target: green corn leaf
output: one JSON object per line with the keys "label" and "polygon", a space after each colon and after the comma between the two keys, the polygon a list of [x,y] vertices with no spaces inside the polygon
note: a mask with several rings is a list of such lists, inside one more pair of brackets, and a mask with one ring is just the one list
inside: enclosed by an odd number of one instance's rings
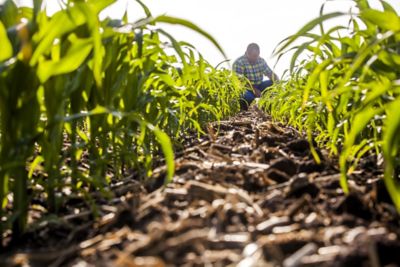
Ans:
{"label": "green corn leaf", "polygon": [[38,42],[38,45],[33,54],[30,63],[31,67],[37,64],[41,56],[49,51],[50,48],[53,44],[56,38],[58,38],[82,25],[86,22],[86,17],[84,13],[79,8],[80,4],[75,4],[77,5],[67,10],[62,10],[53,15],[49,22],[42,26],[38,32],[38,33],[33,36],[34,41]]}
{"label": "green corn leaf", "polygon": [[148,126],[154,133],[159,143],[160,144],[165,157],[167,168],[167,178],[165,182],[165,183],[169,183],[172,179],[174,174],[175,169],[174,154],[172,147],[173,147],[170,139],[167,134],[166,134],[158,128],[152,126],[148,124]]}
{"label": "green corn leaf", "polygon": [[381,50],[379,54],[379,60],[380,60],[386,65],[392,68],[396,68],[400,67],[400,55],[395,53],[389,53],[389,52],[385,50]]}
{"label": "green corn leaf", "polygon": [[[72,122],[72,121],[93,116],[103,114],[107,114],[111,112],[106,108],[102,106],[98,105],[97,106],[88,112],[84,111],[83,111],[80,113],[74,114],[67,116],[66,115],[63,119],[64,122]],[[118,114],[117,114],[118,116],[120,115]],[[86,139],[85,137],[84,139]]]}
{"label": "green corn leaf", "polygon": [[362,11],[370,9],[370,6],[368,0],[355,0],[355,2],[357,3],[357,7],[361,10],[359,11]]}
{"label": "green corn leaf", "polygon": [[135,0],[142,8],[144,11],[147,17],[148,18],[152,17],[151,11],[149,9],[143,2],[139,0]]}
{"label": "green corn leaf", "polygon": [[387,110],[387,118],[385,122],[385,129],[383,139],[383,148],[382,148],[385,161],[385,165],[384,180],[387,187],[389,193],[398,211],[400,212],[400,188],[394,177],[395,157],[397,156],[399,144],[399,139],[398,134],[400,130],[400,113],[398,112],[400,104],[400,97],[396,97],[398,98],[388,105]]}
{"label": "green corn leaf", "polygon": [[102,106],[98,105],[88,113],[92,116],[93,115],[97,115],[110,113],[110,111],[106,108]]}
{"label": "green corn leaf", "polygon": [[185,58],[185,55],[180,45],[179,44],[172,35],[171,35],[165,31],[161,29],[157,29],[157,31],[164,35],[168,38],[169,38],[175,50],[178,54],[181,59],[181,63],[183,64],[185,69],[189,66],[188,65]]}
{"label": "green corn leaf", "polygon": [[0,15],[0,21],[4,24],[5,28],[9,28],[16,25],[16,24],[20,22],[16,19],[18,19],[18,8],[14,1],[10,0],[6,0],[5,2],[1,4]]}
{"label": "green corn leaf", "polygon": [[330,64],[331,64],[331,60],[329,59],[327,59],[316,67],[314,71],[312,72],[307,81],[307,83],[303,93],[303,102],[302,106],[303,110],[305,108],[312,88],[318,80],[319,77],[322,71]]}
{"label": "green corn leaf", "polygon": [[103,53],[103,49],[101,36],[100,31],[100,24],[98,20],[98,13],[104,6],[109,4],[114,1],[105,0],[107,1],[99,1],[105,5],[96,6],[98,8],[90,8],[90,6],[82,5],[78,6],[87,19],[88,28],[89,28],[93,43],[93,50],[92,65],[93,73],[96,83],[97,87],[102,87],[102,75]]}
{"label": "green corn leaf", "polygon": [[53,60],[43,61],[39,63],[38,69],[37,73],[39,78],[42,83],[46,82],[49,78],[53,76],[68,73],[77,70],[82,64],[92,50],[93,46],[92,40],[90,38],[84,39],[79,39],[75,38],[67,52],[66,55],[59,60]]}
{"label": "green corn leaf", "polygon": [[347,171],[347,160],[350,154],[352,148],[355,143],[357,136],[362,132],[373,117],[383,112],[383,109],[376,108],[372,106],[366,107],[355,116],[352,122],[352,127],[349,133],[346,138],[342,152],[339,160],[341,172],[341,185],[343,189],[347,194],[348,190],[347,181],[346,175]]}
{"label": "green corn leaf", "polygon": [[395,32],[396,32],[400,31],[400,17],[397,16],[396,13],[391,12],[387,11],[380,11],[371,9],[369,10],[364,10],[364,11],[360,13],[360,17],[376,25],[385,30],[389,30]]}
{"label": "green corn leaf", "polygon": [[368,105],[377,101],[377,99],[387,92],[389,91],[392,86],[392,85],[391,81],[387,78],[385,77],[381,77],[381,81],[371,82],[365,85],[367,89],[368,88],[372,88],[370,90],[363,101],[364,105]]}
{"label": "green corn leaf", "polygon": [[314,41],[309,41],[311,42],[306,42],[299,46],[300,47],[295,47],[296,51],[294,53],[291,58],[290,66],[289,71],[290,69],[290,73],[293,73],[296,65],[296,62],[298,58]]}
{"label": "green corn leaf", "polygon": [[173,78],[174,77],[172,77],[168,74],[160,74],[159,76],[161,80],[167,84],[167,85],[172,87],[175,86],[175,82]]}
{"label": "green corn leaf", "polygon": [[47,17],[46,12],[41,12],[41,11],[43,0],[33,0],[33,20],[37,20],[35,19],[41,16],[42,17]]}
{"label": "green corn leaf", "polygon": [[353,61],[351,66],[346,72],[342,81],[338,86],[336,90],[339,91],[344,90],[342,89],[346,90],[344,85],[350,80],[356,71],[360,69],[370,55],[371,51],[372,51],[377,48],[380,44],[392,36],[393,36],[393,32],[389,31],[382,35],[382,37],[376,40],[367,46],[366,46],[357,53],[357,55]]}
{"label": "green corn leaf", "polygon": [[323,22],[330,19],[346,15],[348,14],[341,12],[336,12],[332,13],[326,14],[311,21],[304,26],[294,35],[290,37],[284,42],[282,43],[280,48],[276,50],[275,54],[279,54],[283,51],[289,46],[297,39],[304,34],[311,30],[318,25],[319,25]]}
{"label": "green corn leaf", "polygon": [[33,9],[29,7],[21,7],[19,8],[18,9],[18,15],[19,19],[24,18],[29,19],[27,20],[32,20],[33,18]]}
{"label": "green corn leaf", "polygon": [[396,11],[390,4],[383,0],[380,0],[381,3],[384,9],[384,11],[387,11],[395,14],[398,15]]}
{"label": "green corn leaf", "polygon": [[328,88],[329,78],[330,80],[329,73],[331,72],[326,71],[322,71],[320,75],[320,85],[321,95],[324,102],[329,112],[332,112],[333,110],[333,105],[330,99],[330,96]]}
{"label": "green corn leaf", "polygon": [[314,146],[313,142],[313,138],[311,129],[309,128],[307,131],[307,135],[309,143],[310,151],[313,156],[314,159],[317,164],[321,164],[321,160]]}
{"label": "green corn leaf", "polygon": [[87,2],[89,3],[89,5],[94,13],[98,14],[102,11],[107,7],[116,2],[118,0],[91,0]]}
{"label": "green corn leaf", "polygon": [[1,196],[0,201],[1,206],[0,208],[4,210],[5,209],[7,204],[8,204],[8,199],[9,198],[5,197],[9,191],[9,183],[10,183],[9,179],[9,175],[3,172],[3,170],[1,170],[0,175],[0,183],[1,181],[0,188],[1,189],[0,196]]}
{"label": "green corn leaf", "polygon": [[395,205],[398,212],[400,212],[400,187],[398,183],[395,180],[393,176],[394,172],[395,165],[392,159],[385,158],[385,162],[384,179],[385,185],[393,202]]}
{"label": "green corn leaf", "polygon": [[0,20],[0,47],[1,45],[0,54],[0,62],[9,59],[13,54],[13,49],[10,40],[8,39],[7,32],[5,28],[3,23]]}
{"label": "green corn leaf", "polygon": [[44,158],[40,155],[36,157],[30,165],[29,168],[28,178],[31,179],[33,175],[33,173],[37,168],[40,163],[44,162]]}
{"label": "green corn leaf", "polygon": [[[324,15],[324,10],[326,2],[322,4],[320,10],[319,14],[320,16],[320,17]],[[319,24],[321,34],[324,34],[325,30],[324,29],[323,22],[322,20]]]}
{"label": "green corn leaf", "polygon": [[351,128],[349,133],[345,141],[344,146],[344,151],[346,151],[342,153],[342,155],[346,160],[348,156],[346,152],[349,151],[354,144],[358,135],[362,132],[373,117],[378,115],[382,113],[382,111],[384,110],[373,107],[369,106],[370,107],[367,107],[356,115],[352,121]]}
{"label": "green corn leaf", "polygon": [[220,52],[224,57],[226,59],[228,58],[222,48],[216,40],[208,33],[193,23],[187,20],[163,15],[156,17],[154,21],[156,22],[160,22],[164,23],[181,25],[193,30],[198,33],[202,35],[215,45],[214,46],[220,51]]}

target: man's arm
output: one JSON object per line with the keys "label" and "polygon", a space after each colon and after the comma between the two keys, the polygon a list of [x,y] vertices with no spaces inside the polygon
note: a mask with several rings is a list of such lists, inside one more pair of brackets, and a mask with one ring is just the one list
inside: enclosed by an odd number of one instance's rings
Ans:
{"label": "man's arm", "polygon": [[267,77],[274,82],[276,82],[280,80],[277,74],[272,71],[271,72],[270,76]]}
{"label": "man's arm", "polygon": [[258,89],[253,85],[252,84],[252,88],[255,96],[257,97],[261,97],[261,91]]}
{"label": "man's arm", "polygon": [[275,74],[267,64],[264,60],[264,73],[271,81],[276,82],[280,80],[278,76],[278,75]]}

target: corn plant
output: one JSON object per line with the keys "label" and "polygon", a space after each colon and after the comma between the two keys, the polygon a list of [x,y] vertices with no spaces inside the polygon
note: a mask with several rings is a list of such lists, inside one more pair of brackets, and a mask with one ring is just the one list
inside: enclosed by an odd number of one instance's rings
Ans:
{"label": "corn plant", "polygon": [[[398,184],[398,176],[399,158],[398,158],[400,115],[395,111],[399,104],[400,76],[400,17],[388,3],[381,1],[382,9],[372,9],[367,0],[356,0],[357,12],[351,11],[347,13],[339,12],[324,14],[322,7],[320,17],[311,21],[297,33],[284,40],[277,48],[276,53],[281,55],[294,49],[290,70],[291,77],[268,92],[264,96],[260,104],[277,119],[288,122],[307,132],[310,141],[314,138],[322,146],[328,148],[332,155],[338,155],[341,171],[341,185],[344,192],[348,193],[347,177],[354,171],[363,156],[373,153],[378,157],[383,154],[385,163],[384,180],[394,204],[400,211],[400,188]],[[348,25],[341,25],[326,29],[324,24],[326,20],[338,17],[349,17]],[[301,38],[306,41],[299,44],[295,42]],[[315,27],[319,28],[319,34],[314,31]],[[318,154],[313,153],[318,162]]]}
{"label": "corn plant", "polygon": [[26,230],[30,200],[35,196],[30,189],[39,188],[39,194],[45,199],[47,212],[56,214],[67,196],[66,189],[92,202],[89,193],[97,189],[106,196],[111,194],[108,188],[109,184],[134,170],[140,178],[146,178],[154,167],[164,159],[167,166],[166,183],[172,178],[174,170],[174,148],[185,134],[192,130],[203,131],[206,122],[219,120],[236,112],[239,108],[238,100],[244,89],[241,83],[230,70],[213,68],[191,44],[177,40],[158,25],[167,23],[182,25],[201,34],[211,42],[223,53],[222,49],[213,37],[191,22],[177,18],[166,16],[153,17],[149,9],[141,2],[137,1],[146,15],[133,23],[128,22],[126,14],[121,20],[99,19],[99,13],[115,1],[109,0],[66,1],[64,8],[49,17],[42,8],[42,1],[34,0],[34,8],[19,8],[11,1],[7,1],[1,8],[0,31],[0,198],[2,206],[0,217],[0,233],[2,238],[11,231],[15,239]]}

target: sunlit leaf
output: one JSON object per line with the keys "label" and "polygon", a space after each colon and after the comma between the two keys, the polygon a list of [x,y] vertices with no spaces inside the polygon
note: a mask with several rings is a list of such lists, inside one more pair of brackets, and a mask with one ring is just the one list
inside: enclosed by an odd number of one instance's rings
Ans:
{"label": "sunlit leaf", "polygon": [[38,75],[42,83],[46,82],[49,78],[55,75],[63,74],[71,72],[76,70],[84,61],[92,50],[93,46],[91,39],[75,39],[72,43],[65,56],[64,56],[59,60],[49,60],[40,62],[38,68]]}
{"label": "sunlit leaf", "polygon": [[72,7],[67,10],[63,10],[59,11],[53,15],[48,23],[47,23],[34,35],[33,40],[39,43],[33,54],[30,63],[31,67],[32,66],[36,65],[39,59],[43,54],[47,53],[49,49],[54,43],[56,38],[59,38],[65,34],[82,25],[86,22],[86,18],[84,13],[79,9],[80,4],[76,4],[76,6]]}
{"label": "sunlit leaf", "polygon": [[160,144],[165,157],[167,168],[167,178],[166,183],[168,183],[171,181],[175,171],[174,153],[172,148],[172,144],[169,137],[162,131],[160,129],[149,126],[156,136]]}
{"label": "sunlit leaf", "polygon": [[387,11],[382,12],[377,10],[369,9],[370,10],[365,10],[361,12],[360,16],[370,22],[376,25],[385,30],[390,30],[395,32],[400,31],[400,17],[397,16],[396,13],[391,12]]}
{"label": "sunlit leaf", "polygon": [[400,97],[399,97],[387,106],[387,118],[385,122],[385,129],[383,139],[383,152],[385,160],[385,165],[384,180],[387,187],[389,193],[398,211],[400,212],[400,187],[396,180],[398,180],[394,176],[395,163],[395,159],[398,153],[399,149],[399,136],[398,134],[400,130],[400,113],[398,112],[400,103]]}
{"label": "sunlit leaf", "polygon": [[20,22],[16,19],[18,19],[18,8],[14,1],[10,0],[6,0],[1,4],[0,15],[0,22],[2,22],[5,28],[9,28],[16,25],[16,24]]}
{"label": "sunlit leaf", "polygon": [[300,36],[301,36],[323,22],[330,19],[346,15],[346,13],[340,12],[336,12],[332,13],[326,14],[311,21],[304,26],[294,35],[288,38],[281,45],[274,53],[277,54],[281,53],[283,51],[289,46]]}
{"label": "sunlit leaf", "polygon": [[44,160],[45,159],[41,156],[37,156],[30,165],[29,168],[28,178],[29,177],[31,179],[34,172],[38,167],[38,165],[42,163]]}
{"label": "sunlit leaf", "polygon": [[13,49],[10,40],[8,39],[7,32],[2,22],[0,20],[0,41],[1,45],[0,54],[0,61],[3,61],[9,59],[13,54]]}
{"label": "sunlit leaf", "polygon": [[183,26],[193,30],[207,38],[208,40],[214,44],[214,45],[226,59],[227,57],[225,53],[222,48],[216,40],[208,33],[195,24],[187,20],[168,16],[164,15],[162,15],[155,18],[155,22],[159,22],[171,24],[175,24]]}

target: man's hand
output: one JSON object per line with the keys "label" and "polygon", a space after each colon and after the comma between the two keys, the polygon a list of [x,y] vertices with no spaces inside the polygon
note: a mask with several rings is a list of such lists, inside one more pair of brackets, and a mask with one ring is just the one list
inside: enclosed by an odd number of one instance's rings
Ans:
{"label": "man's hand", "polygon": [[272,80],[275,84],[275,82],[279,82],[280,80],[278,76],[278,74],[277,76],[274,72],[272,75]]}
{"label": "man's hand", "polygon": [[253,87],[255,96],[257,97],[261,97],[261,91],[256,88]]}
{"label": "man's hand", "polygon": [[261,91],[257,89],[253,84],[252,87],[254,94],[256,97],[260,97],[261,95]]}
{"label": "man's hand", "polygon": [[276,73],[272,72],[268,77],[271,81],[275,83],[280,81],[279,77]]}

